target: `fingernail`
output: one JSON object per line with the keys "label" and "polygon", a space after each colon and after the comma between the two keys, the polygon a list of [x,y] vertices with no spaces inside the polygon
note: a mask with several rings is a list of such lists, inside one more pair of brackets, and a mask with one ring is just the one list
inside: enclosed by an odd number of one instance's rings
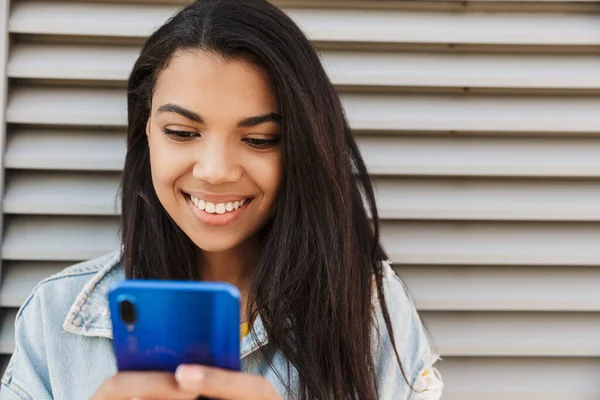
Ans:
{"label": "fingernail", "polygon": [[177,369],[175,373],[175,378],[180,384],[184,382],[191,382],[189,381],[197,382],[203,379],[204,375],[202,368],[192,365],[180,365]]}

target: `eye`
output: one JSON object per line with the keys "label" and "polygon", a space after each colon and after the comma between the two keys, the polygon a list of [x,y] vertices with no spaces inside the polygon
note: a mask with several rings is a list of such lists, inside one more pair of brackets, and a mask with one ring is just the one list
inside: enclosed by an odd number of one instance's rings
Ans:
{"label": "eye", "polygon": [[275,146],[279,144],[280,140],[280,138],[263,139],[255,138],[244,138],[243,140],[250,146],[257,149],[267,149]]}
{"label": "eye", "polygon": [[199,134],[195,132],[176,130],[168,129],[169,128],[164,128],[164,134],[168,135],[170,138],[176,141],[187,141],[191,140],[196,137],[200,137],[200,134]]}

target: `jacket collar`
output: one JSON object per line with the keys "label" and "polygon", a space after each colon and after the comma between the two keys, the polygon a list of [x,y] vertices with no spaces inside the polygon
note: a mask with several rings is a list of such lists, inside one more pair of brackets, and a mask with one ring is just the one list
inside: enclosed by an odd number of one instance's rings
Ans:
{"label": "jacket collar", "polygon": [[[77,335],[89,337],[100,337],[112,340],[112,328],[107,295],[110,288],[114,283],[125,279],[125,273],[121,261],[121,253],[117,251],[108,262],[101,266],[97,273],[85,285],[70,308],[63,325],[63,329]],[[245,336],[240,343],[241,349],[241,359],[269,343],[268,338],[261,320],[259,316],[252,326],[252,333]]]}

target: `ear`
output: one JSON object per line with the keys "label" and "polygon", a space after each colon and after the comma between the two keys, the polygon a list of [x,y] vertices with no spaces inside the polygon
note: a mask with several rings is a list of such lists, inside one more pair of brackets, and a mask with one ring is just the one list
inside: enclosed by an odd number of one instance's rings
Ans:
{"label": "ear", "polygon": [[150,118],[148,118],[148,120],[146,124],[146,128],[145,131],[147,138],[147,143],[149,148],[150,146]]}

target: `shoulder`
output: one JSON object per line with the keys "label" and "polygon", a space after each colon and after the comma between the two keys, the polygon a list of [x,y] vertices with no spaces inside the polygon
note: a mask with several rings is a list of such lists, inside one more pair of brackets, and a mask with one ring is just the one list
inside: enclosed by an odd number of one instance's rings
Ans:
{"label": "shoulder", "polygon": [[[436,351],[432,345],[432,341],[424,325],[405,284],[392,268],[387,260],[383,265],[383,287],[385,304],[390,317],[392,332],[388,331],[384,318],[382,302],[375,293],[374,305],[376,317],[375,342],[375,361],[379,380],[378,385],[382,398],[430,399],[434,400],[439,398],[443,384],[439,373],[433,366],[439,357]],[[397,352],[401,362],[401,368],[398,364],[396,356]]]}
{"label": "shoulder", "polygon": [[67,312],[80,294],[88,282],[109,266],[114,268],[119,264],[120,252],[114,252],[109,254],[73,265],[41,281],[37,284],[21,307],[17,315],[17,320],[22,317],[23,313],[31,311],[39,307],[47,309],[58,316],[65,317]]}
{"label": "shoulder", "polygon": [[[414,303],[405,284],[393,269],[389,261],[383,261],[382,264],[383,286],[386,304],[390,307],[407,312],[412,308],[414,308]],[[378,300],[375,304],[380,303]]]}
{"label": "shoulder", "polygon": [[[50,366],[59,366],[61,374],[78,373],[69,370],[81,368],[84,362],[88,362],[89,352],[76,358],[74,354],[85,347],[76,348],[81,344],[76,335],[65,335],[65,332],[79,333],[77,329],[88,332],[93,328],[99,332],[105,332],[104,325],[109,318],[105,306],[106,300],[102,288],[122,274],[120,266],[120,253],[115,252],[99,258],[77,264],[47,278],[38,283],[30,295],[18,311],[15,323],[15,348],[1,383],[8,389],[2,392],[7,396],[11,393],[21,399],[51,398],[50,389],[55,390],[68,386],[68,382],[59,382],[57,388],[52,383],[52,375],[49,370]],[[64,361],[66,357],[72,359],[67,365]]]}
{"label": "shoulder", "polygon": [[[413,300],[406,285],[395,272],[387,260],[382,263],[382,273],[383,277],[382,282],[385,304],[391,319],[392,326],[396,335],[406,335],[413,329],[420,327],[422,324],[420,317],[417,311]],[[373,302],[379,323],[384,323],[382,302],[377,293],[374,293],[374,298]]]}

